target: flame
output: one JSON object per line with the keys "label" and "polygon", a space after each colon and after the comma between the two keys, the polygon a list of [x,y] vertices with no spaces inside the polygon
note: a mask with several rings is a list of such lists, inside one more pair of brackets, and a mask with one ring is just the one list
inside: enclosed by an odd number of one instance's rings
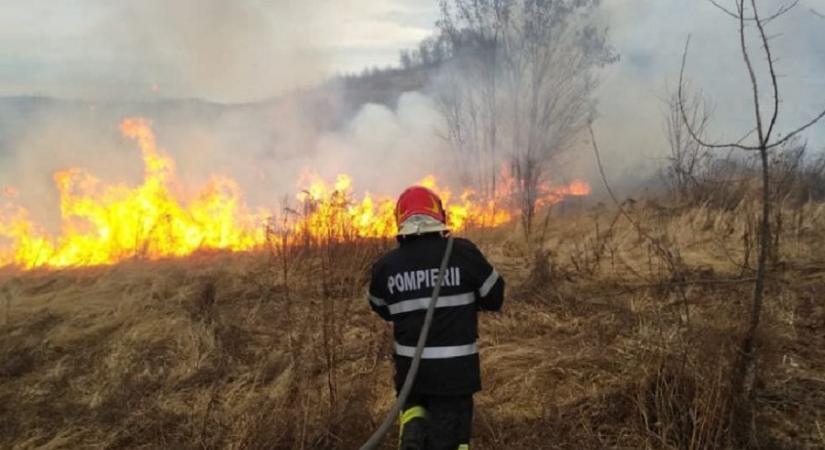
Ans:
{"label": "flame", "polygon": [[571,196],[586,196],[590,194],[591,190],[588,184],[579,180],[574,180],[570,185],[552,187],[545,183],[539,187],[539,195],[536,204],[537,207],[541,207],[550,206],[561,201],[566,197]]}
{"label": "flame", "polygon": [[465,189],[458,197],[458,201],[452,203],[453,197],[449,188],[443,188],[438,185],[434,176],[430,175],[419,181],[419,184],[432,190],[440,196],[447,212],[448,223],[452,229],[459,230],[471,227],[494,227],[502,225],[512,220],[512,213],[504,207],[500,197],[485,200],[472,189]]}
{"label": "flame", "polygon": [[[0,266],[13,265],[25,268],[105,265],[131,258],[153,259],[186,256],[200,250],[245,251],[265,246],[269,232],[283,233],[292,239],[333,240],[392,237],[395,233],[395,199],[389,196],[366,193],[357,200],[350,175],[340,174],[331,184],[308,170],[301,176],[296,208],[249,210],[237,183],[228,177],[214,176],[192,196],[181,195],[177,185],[175,163],[157,144],[155,136],[146,118],[127,118],[119,126],[124,136],[135,141],[141,152],[144,168],[143,183],[133,187],[122,184],[107,185],[81,169],[60,170],[53,176],[60,198],[61,233],[56,237],[51,236],[31,220],[25,208],[13,204],[19,193],[12,187],[3,187],[0,208]],[[459,231],[472,227],[495,227],[511,221],[517,213],[509,204],[515,185],[514,179],[503,174],[496,197],[485,198],[469,188],[456,195],[448,187],[440,186],[434,176],[428,176],[417,183],[431,189],[443,199],[451,229]],[[545,206],[561,201],[566,195],[589,195],[589,185],[577,181],[569,185],[558,187],[542,186],[538,203]]]}
{"label": "flame", "polygon": [[353,192],[351,176],[343,174],[338,175],[334,183],[329,185],[317,174],[306,174],[302,177],[308,185],[298,194],[297,199],[304,210],[297,212],[298,218],[290,229],[295,233],[303,233],[317,238],[332,239],[342,239],[354,237],[374,238],[391,236],[395,233],[394,210],[394,201],[389,198],[374,199],[370,193],[365,193],[360,202],[355,202]]}
{"label": "flame", "polygon": [[144,179],[142,185],[132,188],[122,185],[103,186],[94,176],[78,169],[69,169],[55,173],[54,180],[59,192],[62,232],[54,241],[28,220],[26,210],[18,209],[9,220],[1,220],[0,233],[14,242],[13,249],[0,252],[0,264],[16,264],[24,267],[49,266],[55,267],[110,264],[131,257],[146,257],[151,258],[188,255],[199,249],[247,250],[264,241],[264,232],[260,224],[266,218],[244,210],[239,187],[228,178],[214,177],[189,201],[180,201],[172,193],[175,170],[174,161],[157,148],[154,134],[145,119],[124,119],[120,128],[124,135],[137,141],[144,162]]}

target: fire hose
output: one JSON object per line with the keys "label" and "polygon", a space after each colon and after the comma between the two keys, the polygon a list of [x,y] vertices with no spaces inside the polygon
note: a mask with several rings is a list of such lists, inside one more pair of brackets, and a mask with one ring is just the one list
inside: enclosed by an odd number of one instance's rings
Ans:
{"label": "fire hose", "polygon": [[444,275],[453,247],[453,238],[451,234],[448,238],[446,248],[440,266],[437,279],[418,340],[413,359],[401,389],[394,405],[387,414],[384,420],[380,426],[364,444],[360,448],[360,450],[372,450],[376,448],[388,432],[396,418],[399,414],[408,397],[419,367],[422,355],[434,315],[435,308],[444,279]]}

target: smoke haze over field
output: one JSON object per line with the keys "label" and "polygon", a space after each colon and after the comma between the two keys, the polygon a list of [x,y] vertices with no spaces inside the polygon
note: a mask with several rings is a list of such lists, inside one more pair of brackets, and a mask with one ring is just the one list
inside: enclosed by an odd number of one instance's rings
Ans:
{"label": "smoke haze over field", "polygon": [[[337,173],[351,173],[356,189],[391,192],[437,168],[440,142],[432,132],[437,115],[430,100],[414,92],[403,96],[392,109],[382,105],[344,106],[337,86],[314,87],[337,73],[396,62],[399,48],[411,47],[430,34],[436,10],[411,0],[376,2],[362,0],[289,2],[201,0],[121,2],[89,0],[68,3],[37,0],[26,4],[0,3],[0,96],[42,95],[48,98],[0,98],[0,186],[16,186],[22,203],[42,222],[54,224],[59,208],[52,172],[77,166],[109,183],[139,183],[143,170],[136,144],[120,135],[117,123],[127,116],[145,116],[152,121],[160,145],[176,159],[179,178],[188,189],[202,185],[212,174],[227,175],[239,181],[251,206],[274,206],[287,194],[294,195],[299,189],[297,182],[309,170],[332,182]],[[199,98],[203,101],[171,101],[167,98]],[[56,102],[48,97],[77,99]]]}
{"label": "smoke haze over field", "polygon": [[[160,144],[177,160],[178,173],[185,186],[198,186],[212,174],[227,174],[240,182],[251,205],[273,206],[283,195],[294,193],[303,171],[310,168],[329,181],[340,171],[352,174],[356,189],[392,194],[429,172],[449,176],[444,144],[435,131],[442,125],[433,100],[418,92],[406,93],[394,105],[346,105],[341,87],[331,83],[314,88],[337,73],[396,63],[399,49],[412,47],[436,30],[437,1],[397,0],[378,2],[363,0],[287,2],[201,0],[112,2],[101,0],[64,2],[34,1],[0,3],[0,96],[38,96],[77,99],[73,102],[26,98],[0,98],[0,188],[10,184],[20,189],[20,203],[29,206],[37,217],[52,223],[59,208],[50,173],[66,167],[82,167],[106,181],[137,183],[142,173],[137,147],[118,133],[116,124],[126,116],[143,115],[152,120]],[[611,180],[619,184],[644,178],[638,174],[653,172],[665,149],[661,111],[666,85],[675,86],[685,38],[693,35],[686,74],[714,102],[716,115],[711,135],[738,139],[752,124],[751,103],[736,39],[736,23],[706,1],[605,0],[600,18],[609,29],[609,40],[622,59],[600,73],[598,134]],[[806,120],[825,105],[825,21],[807,11],[821,1],[803,0],[791,14],[771,24],[781,75],[784,120],[779,125],[783,129]],[[590,147],[585,140],[568,159],[569,173],[597,184]],[[825,124],[820,124],[806,134],[815,149],[825,144]],[[166,101],[194,97],[205,101]]]}
{"label": "smoke haze over field", "polygon": [[[137,143],[120,135],[117,124],[127,116],[144,116],[150,118],[160,147],[175,159],[180,190],[191,194],[215,175],[226,175],[238,181],[250,206],[277,209],[285,196],[294,201],[294,195],[307,186],[308,176],[316,175],[331,183],[340,172],[352,176],[355,191],[392,195],[406,185],[431,173],[443,174],[444,153],[441,140],[433,133],[438,117],[431,99],[415,92],[402,95],[394,108],[373,104],[367,104],[337,127],[331,125],[339,107],[335,90],[312,96],[297,96],[253,106],[229,107],[198,102],[101,105],[55,102],[28,116],[22,129],[6,134],[0,177],[0,186],[14,186],[19,193],[18,203],[29,207],[37,222],[56,226],[60,203],[51,175],[56,171],[72,167],[81,168],[108,184],[125,183],[137,186],[144,172]],[[0,122],[12,114],[0,112]]]}

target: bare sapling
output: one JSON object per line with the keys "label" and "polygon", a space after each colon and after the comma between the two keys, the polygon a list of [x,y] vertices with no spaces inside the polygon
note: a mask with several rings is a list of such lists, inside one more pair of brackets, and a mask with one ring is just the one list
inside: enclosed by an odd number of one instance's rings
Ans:
{"label": "bare sapling", "polygon": [[[747,144],[745,139],[733,142],[710,142],[694,127],[689,115],[688,102],[685,93],[684,75],[690,40],[686,42],[679,79],[678,99],[682,118],[691,137],[706,149],[728,149],[733,148],[748,152],[758,152],[761,172],[761,214],[758,227],[758,251],[756,272],[748,322],[740,344],[738,358],[733,367],[730,422],[732,427],[731,442],[737,448],[757,446],[754,416],[754,398],[757,376],[757,338],[764,302],[768,258],[771,248],[771,212],[773,207],[770,170],[770,159],[772,152],[820,120],[825,114],[824,110],[806,123],[779,137],[776,127],[780,112],[780,98],[776,60],[772,53],[771,43],[766,28],[770,23],[784,15],[797,5],[798,0],[779,6],[776,11],[766,17],[761,14],[756,0],[734,0],[735,9],[730,9],[715,0],[710,0],[712,4],[737,21],[740,51],[746,68],[752,96],[756,141]],[[771,105],[767,109],[761,104],[760,89],[761,85],[753,61],[753,50],[748,47],[748,31],[754,29],[767,65],[767,76],[772,97]]]}

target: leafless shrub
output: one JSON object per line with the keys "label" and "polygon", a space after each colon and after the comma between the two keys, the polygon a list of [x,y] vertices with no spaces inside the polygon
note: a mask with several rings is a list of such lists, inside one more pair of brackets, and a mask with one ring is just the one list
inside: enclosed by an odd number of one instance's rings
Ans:
{"label": "leafless shrub", "polygon": [[469,175],[485,195],[494,195],[497,189],[496,176],[504,162],[516,181],[515,202],[518,206],[526,235],[529,240],[534,223],[540,186],[546,179],[550,162],[559,156],[575,136],[581,133],[593,114],[592,94],[596,84],[595,69],[617,59],[606,42],[605,31],[595,26],[590,19],[600,2],[596,0],[572,2],[540,2],[521,0],[444,0],[442,4],[441,30],[451,41],[451,59],[444,67],[439,104],[447,126],[445,137],[460,158],[469,163],[462,166],[479,172]]}
{"label": "leafless shrub", "polygon": [[782,204],[795,207],[807,202],[825,200],[825,155],[820,154],[813,156],[809,154],[807,144],[796,139],[789,142],[775,152],[771,161],[772,171],[772,176],[775,181],[773,197]]}
{"label": "leafless shrub", "polygon": [[[665,179],[673,193],[689,201],[694,200],[693,195],[697,193],[698,187],[702,185],[702,177],[708,170],[708,166],[713,156],[691,136],[682,117],[678,93],[669,93],[670,97],[666,99],[664,113],[666,134],[669,152],[665,169]],[[685,110],[691,128],[700,136],[704,135],[711,116],[710,108],[701,93],[694,93],[686,101]]]}
{"label": "leafless shrub", "polygon": [[574,243],[574,250],[570,255],[570,262],[577,273],[592,276],[599,274],[604,268],[604,261],[608,260],[612,269],[616,268],[616,251],[614,238],[618,222],[622,217],[621,213],[608,213],[606,222],[602,222],[601,207],[593,211],[593,236]]}

